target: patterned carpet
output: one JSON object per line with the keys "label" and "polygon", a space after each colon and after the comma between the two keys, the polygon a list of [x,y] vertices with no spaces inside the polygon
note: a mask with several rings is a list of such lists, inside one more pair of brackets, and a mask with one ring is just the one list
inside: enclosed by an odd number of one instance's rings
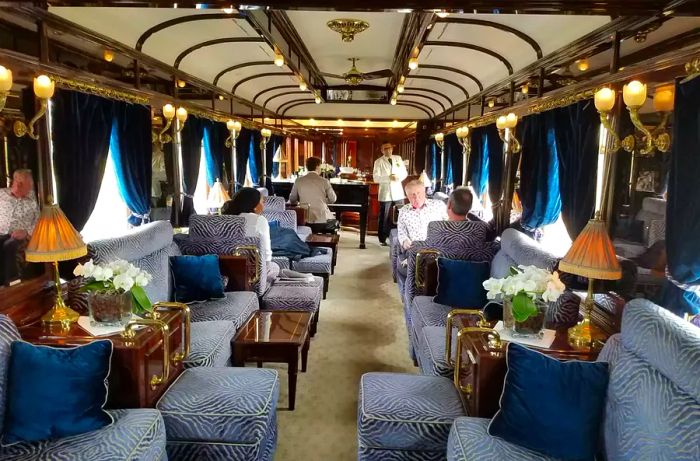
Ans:
{"label": "patterned carpet", "polygon": [[286,366],[279,367],[282,384],[278,417],[279,435],[275,461],[348,461],[357,459],[356,421],[358,388],[360,376],[369,371],[417,372],[408,356],[406,330],[397,287],[392,281],[387,247],[379,247],[376,237],[367,236],[367,249],[359,250],[359,234],[344,231],[341,236],[339,256],[335,274],[331,277],[330,288],[327,299],[322,302],[318,332],[311,343],[307,373],[298,373],[296,408],[293,412],[287,411],[287,381]]}

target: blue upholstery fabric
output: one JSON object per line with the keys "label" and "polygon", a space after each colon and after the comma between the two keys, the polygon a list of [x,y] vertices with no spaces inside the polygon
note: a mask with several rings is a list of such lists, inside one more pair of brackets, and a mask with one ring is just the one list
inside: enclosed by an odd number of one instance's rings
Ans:
{"label": "blue upholstery fabric", "polygon": [[589,460],[594,458],[597,449],[608,381],[608,364],[603,362],[588,362],[575,360],[563,362],[513,342],[507,344],[507,371],[499,409],[488,428],[490,435],[550,456],[573,460]]}
{"label": "blue upholstery fabric", "polygon": [[[446,328],[438,326],[425,326],[421,331],[416,348],[417,362],[423,375],[432,376],[440,376],[452,378],[455,369],[448,363],[445,356],[446,336]],[[452,328],[451,355],[452,360],[455,360],[457,337],[457,328]]]}
{"label": "blue upholstery fabric", "polygon": [[319,308],[323,289],[323,280],[319,277],[315,277],[314,282],[307,283],[302,281],[298,282],[279,281],[268,290],[262,299],[262,308],[268,310],[300,310],[312,312],[316,312]]}
{"label": "blue upholstery fabric", "polygon": [[224,320],[210,321],[192,322],[190,326],[191,330],[190,353],[184,361],[184,366],[187,368],[203,366],[218,367],[224,367],[229,365],[231,355],[232,351],[231,346],[231,341],[236,332],[236,327],[233,322]]}
{"label": "blue upholstery fabric", "polygon": [[16,341],[12,344],[9,367],[7,374],[7,396],[2,444],[7,445],[21,441],[32,442],[73,436],[101,429],[113,421],[103,408],[107,400],[107,379],[109,375],[113,344],[108,340],[98,340],[78,347],[60,348],[34,345],[23,341]]}
{"label": "blue upholstery fabric", "polygon": [[224,298],[212,300],[202,303],[194,303],[190,305],[191,317],[192,321],[196,322],[214,320],[227,320],[232,322],[236,328],[239,328],[252,313],[259,308],[257,298],[253,292],[226,292]]}
{"label": "blue upholstery fabric", "polygon": [[409,333],[409,339],[413,347],[417,348],[419,343],[419,339],[422,329],[427,326],[434,326],[445,327],[448,314],[452,308],[441,304],[435,303],[432,296],[418,296],[414,298],[409,315],[411,321]]}
{"label": "blue upholstery fabric", "polygon": [[289,258],[285,257],[277,257],[273,255],[272,260],[275,264],[277,264],[280,269],[291,269],[290,261]]}
{"label": "blue upholstery fabric", "polygon": [[488,262],[476,262],[455,260],[439,257],[437,261],[438,271],[438,278],[437,293],[434,299],[436,303],[443,304],[457,308],[481,308],[487,303],[486,292],[482,284],[489,276],[489,270],[490,266]]}
{"label": "blue upholstery fabric", "polygon": [[560,259],[546,250],[536,241],[523,233],[511,228],[502,231],[501,240],[501,247],[492,264],[491,269],[491,277],[500,278],[506,277],[509,273],[510,266],[522,265],[532,265],[552,271]]}
{"label": "blue upholstery fabric", "polygon": [[700,446],[697,442],[697,435],[700,430],[700,335],[695,327],[677,317],[665,309],[645,300],[637,299],[628,303],[624,310],[620,340],[606,344],[600,359],[610,360],[610,383],[608,390],[604,428],[605,450],[608,460],[671,459],[675,461],[687,461],[700,459]]}
{"label": "blue upholstery fabric", "polygon": [[189,236],[196,238],[222,238],[235,240],[245,236],[245,218],[240,216],[222,215],[191,215],[190,219]]}
{"label": "blue upholstery fabric", "polygon": [[531,451],[526,448],[511,444],[498,438],[490,436],[486,431],[491,420],[482,418],[463,417],[455,420],[449,435],[447,450],[447,461],[502,461],[506,460],[519,461],[557,461],[557,459]]}
{"label": "blue upholstery fabric", "polygon": [[400,248],[398,244],[398,229],[391,229],[389,236],[390,258],[391,263],[393,280],[397,281],[398,275],[397,267],[398,261],[398,257]]}
{"label": "blue upholstery fabric", "polygon": [[311,228],[307,226],[297,226],[296,232],[299,237],[302,241],[306,241],[309,236],[313,233]]}
{"label": "blue upholstery fabric", "polygon": [[174,280],[175,288],[175,297],[176,301],[185,303],[195,301],[203,301],[215,298],[222,298],[224,295],[224,289],[219,264],[218,256],[214,255],[191,256],[187,255],[175,256],[170,258],[171,268]]}
{"label": "blue upholstery fabric", "polygon": [[[360,459],[435,459],[444,458],[448,433],[454,419],[464,415],[465,411],[459,394],[450,380],[442,377],[375,372],[363,375],[361,379],[358,408],[358,438]],[[383,450],[414,452],[416,457],[392,457]],[[371,454],[378,450],[380,454]]]}
{"label": "blue upholstery fabric", "polygon": [[333,257],[332,249],[328,248],[318,248],[322,254],[300,259],[301,260],[291,262],[292,270],[304,273],[325,274],[331,274],[332,266],[332,255]]}
{"label": "blue upholstery fabric", "polygon": [[0,448],[0,458],[4,461],[40,461],[53,460],[88,461],[103,460],[155,461],[167,459],[166,452],[166,433],[161,414],[156,409],[132,409],[128,410],[110,410],[114,423],[99,430],[75,436],[34,443],[20,443]]}
{"label": "blue upholstery fabric", "polygon": [[156,406],[162,413],[168,433],[168,452],[173,459],[226,459],[271,460],[270,437],[276,437],[276,407],[279,394],[279,381],[277,371],[268,369],[225,368],[193,368],[183,372],[158,402]]}

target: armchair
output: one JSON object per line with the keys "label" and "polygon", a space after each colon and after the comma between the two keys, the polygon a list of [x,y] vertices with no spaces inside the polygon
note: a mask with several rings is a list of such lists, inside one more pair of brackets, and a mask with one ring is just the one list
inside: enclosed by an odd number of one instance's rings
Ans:
{"label": "armchair", "polygon": [[[694,327],[663,308],[643,299],[634,299],[624,309],[621,333],[610,338],[598,358],[610,364],[606,406],[602,423],[603,438],[600,449],[608,461],[661,458],[688,461],[700,458],[700,449],[697,443],[697,433],[700,427],[700,383],[697,378],[700,373],[700,336]],[[447,456],[448,461],[462,461],[477,459],[482,461],[523,460],[553,460],[547,457],[488,435],[488,419],[464,417],[456,420],[449,434]]]}

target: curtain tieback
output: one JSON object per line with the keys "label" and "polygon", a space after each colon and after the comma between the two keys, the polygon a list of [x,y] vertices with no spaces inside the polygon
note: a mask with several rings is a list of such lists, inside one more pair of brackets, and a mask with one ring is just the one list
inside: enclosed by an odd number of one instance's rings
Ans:
{"label": "curtain tieback", "polygon": [[194,199],[194,195],[192,194],[188,194],[184,192],[179,193],[183,196],[187,198]]}
{"label": "curtain tieback", "polygon": [[141,224],[149,223],[150,221],[150,208],[149,211],[143,214],[135,213],[137,212],[132,212],[131,215],[139,219],[141,219]]}
{"label": "curtain tieback", "polygon": [[676,280],[672,277],[666,268],[666,277],[668,281],[682,290],[692,292],[700,296],[700,285],[696,284],[690,284],[682,283]]}

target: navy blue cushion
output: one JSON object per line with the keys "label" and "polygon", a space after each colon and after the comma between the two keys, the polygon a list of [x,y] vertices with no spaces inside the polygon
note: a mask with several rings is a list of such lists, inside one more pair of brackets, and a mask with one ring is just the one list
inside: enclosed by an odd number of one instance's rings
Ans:
{"label": "navy blue cushion", "polygon": [[490,277],[490,266],[488,262],[474,262],[441,258],[437,259],[438,271],[438,281],[437,292],[433,302],[453,307],[472,308],[480,309],[487,303],[486,292],[483,286],[483,282]]}
{"label": "navy blue cushion", "polygon": [[560,361],[515,343],[509,343],[507,353],[507,372],[499,409],[488,427],[488,433],[507,441],[562,460],[592,460],[597,450],[608,381],[608,364],[604,362]]}
{"label": "navy blue cushion", "polygon": [[195,301],[205,301],[214,298],[224,298],[224,288],[217,255],[204,255],[202,256],[174,256],[170,258],[171,266],[171,270],[173,275],[176,301],[185,303]]}
{"label": "navy blue cushion", "polygon": [[30,442],[71,436],[100,429],[112,423],[112,417],[102,409],[107,400],[107,379],[109,375],[112,350],[112,342],[107,340],[98,340],[79,347],[61,348],[34,345],[21,341],[12,342],[8,375],[7,403],[2,443],[6,445],[22,441]]}

